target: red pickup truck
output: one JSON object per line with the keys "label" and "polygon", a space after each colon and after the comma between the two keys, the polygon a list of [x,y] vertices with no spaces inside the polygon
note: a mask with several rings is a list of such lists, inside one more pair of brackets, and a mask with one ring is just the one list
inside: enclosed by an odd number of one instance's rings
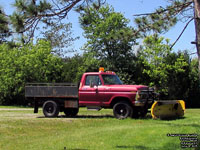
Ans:
{"label": "red pickup truck", "polygon": [[77,115],[80,107],[86,107],[89,109],[94,109],[99,110],[105,108],[113,109],[113,113],[115,117],[119,119],[123,119],[129,117],[134,117],[145,116],[149,107],[150,107],[154,100],[154,91],[148,87],[143,85],[124,85],[115,73],[110,71],[104,72],[102,68],[99,72],[92,72],[84,73],[80,82],[79,86],[72,84],[60,83],[48,84],[50,83],[34,84],[27,84],[25,88],[25,97],[33,101],[34,103],[34,112],[37,113],[38,111],[38,107],[42,106],[45,117],[57,117],[60,111],[61,113],[63,110],[66,116],[73,117]]}

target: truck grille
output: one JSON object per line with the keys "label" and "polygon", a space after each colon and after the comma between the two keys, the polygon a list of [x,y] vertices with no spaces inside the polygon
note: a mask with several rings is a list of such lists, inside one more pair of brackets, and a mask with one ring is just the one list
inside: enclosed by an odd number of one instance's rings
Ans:
{"label": "truck grille", "polygon": [[155,96],[154,89],[150,88],[146,90],[138,90],[136,94],[136,101],[145,100],[153,101],[155,98]]}

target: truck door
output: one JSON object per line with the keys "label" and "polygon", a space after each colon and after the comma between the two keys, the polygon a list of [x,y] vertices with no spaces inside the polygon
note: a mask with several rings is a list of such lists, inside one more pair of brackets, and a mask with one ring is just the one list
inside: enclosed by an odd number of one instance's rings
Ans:
{"label": "truck door", "polygon": [[99,92],[98,88],[102,85],[102,83],[99,77],[99,75],[87,75],[85,80],[85,84],[84,82],[83,85],[81,89],[79,89],[79,104],[85,106],[99,106],[101,104]]}

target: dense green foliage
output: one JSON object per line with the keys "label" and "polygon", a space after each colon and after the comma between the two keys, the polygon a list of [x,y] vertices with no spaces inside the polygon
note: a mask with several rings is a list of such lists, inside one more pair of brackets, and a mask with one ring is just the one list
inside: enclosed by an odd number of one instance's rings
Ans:
{"label": "dense green foliage", "polygon": [[64,68],[64,73],[65,79],[64,77],[65,82],[70,82],[79,83],[81,79],[83,73],[88,72],[98,72],[99,66],[101,66],[101,61],[98,60],[93,57],[95,56],[91,53],[86,53],[81,56],[80,55],[76,55],[73,57],[69,58],[65,58],[64,61],[65,61]]}
{"label": "dense green foliage", "polygon": [[[146,81],[146,85],[147,84],[151,86],[155,86],[157,90],[159,93],[163,93],[165,95],[172,95],[169,97],[173,98],[173,97],[178,90],[177,91],[176,83],[178,82],[177,79],[180,80],[178,77],[182,76],[183,77],[188,76],[189,64],[189,63],[186,57],[185,59],[184,53],[176,54],[177,53],[172,53],[170,47],[169,42],[167,39],[164,44],[164,38],[160,38],[156,35],[152,36],[150,36],[145,38],[143,43],[144,43],[140,51],[139,50],[139,55],[141,63],[144,65],[143,74],[147,76],[148,76],[149,80]],[[181,78],[182,82],[183,85],[187,85],[188,81],[188,78]],[[180,91],[179,92],[185,93],[186,91],[179,87]],[[173,87],[169,86],[173,84]],[[172,92],[168,91],[172,90]],[[180,95],[181,93],[177,94]]]}
{"label": "dense green foliage", "polygon": [[23,104],[24,94],[24,87],[27,82],[57,82],[61,80],[62,69],[63,65],[62,59],[55,56],[51,53],[51,47],[49,42],[42,41],[38,41],[38,43],[34,45],[30,43],[26,45],[19,45],[13,48],[6,44],[1,44],[0,47],[0,104]]}

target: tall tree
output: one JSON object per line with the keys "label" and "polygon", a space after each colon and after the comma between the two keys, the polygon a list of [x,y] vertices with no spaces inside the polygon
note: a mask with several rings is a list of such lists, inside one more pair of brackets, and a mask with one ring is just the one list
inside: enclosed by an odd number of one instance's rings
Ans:
{"label": "tall tree", "polygon": [[91,7],[86,7],[85,9],[78,11],[80,12],[80,16],[79,20],[82,28],[83,28],[84,32],[84,36],[87,40],[87,42],[84,48],[88,52],[92,52],[95,57],[95,58],[103,60],[105,64],[103,65],[111,67],[110,68],[110,69],[115,70],[119,70],[123,68],[128,70],[132,67],[128,65],[132,65],[133,57],[134,57],[132,48],[134,41],[135,43],[135,38],[132,33],[133,33],[133,29],[132,28],[128,26],[129,20],[128,20],[120,13],[115,12],[113,8],[108,5],[97,8],[95,4]]}
{"label": "tall tree", "polygon": [[198,64],[199,72],[199,88],[200,86],[200,0],[194,0],[194,14],[195,22],[196,36],[196,40],[195,42],[197,50],[198,60],[198,62],[199,66]]}

